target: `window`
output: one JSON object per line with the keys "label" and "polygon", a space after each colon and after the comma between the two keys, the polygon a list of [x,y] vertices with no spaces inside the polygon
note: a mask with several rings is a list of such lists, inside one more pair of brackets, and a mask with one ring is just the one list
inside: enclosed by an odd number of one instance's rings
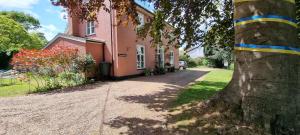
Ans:
{"label": "window", "polygon": [[173,67],[174,63],[174,51],[170,51],[170,63]]}
{"label": "window", "polygon": [[138,19],[140,23],[137,27],[139,28],[143,26],[144,26],[145,22],[145,19],[143,14],[139,12],[138,13]]}
{"label": "window", "polygon": [[157,46],[157,55],[159,67],[165,68],[164,67],[164,48],[162,47]]}
{"label": "window", "polygon": [[88,36],[89,35],[95,34],[95,23],[93,21],[88,21],[87,24],[86,32]]}
{"label": "window", "polygon": [[137,48],[137,69],[144,69],[145,67],[145,47],[141,45],[138,45]]}

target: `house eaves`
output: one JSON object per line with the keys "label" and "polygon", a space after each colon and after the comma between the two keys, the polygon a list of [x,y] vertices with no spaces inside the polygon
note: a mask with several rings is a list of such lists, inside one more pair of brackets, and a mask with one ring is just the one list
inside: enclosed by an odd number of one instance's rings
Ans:
{"label": "house eaves", "polygon": [[45,49],[55,42],[57,39],[61,38],[70,40],[79,42],[84,43],[89,42],[98,43],[105,44],[107,43],[103,40],[98,40],[87,38],[78,37],[65,34],[61,33],[58,34],[50,41],[49,42],[43,49]]}

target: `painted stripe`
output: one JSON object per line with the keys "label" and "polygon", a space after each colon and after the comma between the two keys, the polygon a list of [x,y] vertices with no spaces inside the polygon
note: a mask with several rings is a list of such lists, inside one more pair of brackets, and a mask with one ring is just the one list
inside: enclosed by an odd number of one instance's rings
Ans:
{"label": "painted stripe", "polygon": [[247,44],[236,44],[235,46],[235,50],[244,51],[261,52],[271,52],[276,53],[291,54],[300,55],[300,48],[291,47],[285,46],[279,46],[267,45],[263,45]]}
{"label": "painted stripe", "polygon": [[[246,2],[251,2],[260,1],[264,1],[262,0],[234,0],[235,5],[236,4]],[[295,0],[281,0],[284,1],[288,2],[294,4],[295,4]]]}
{"label": "painted stripe", "polygon": [[242,18],[234,20],[235,24],[235,26],[245,25],[247,24],[261,22],[273,22],[284,23],[292,26],[297,28],[298,27],[297,22],[296,20],[289,17],[284,16],[272,15],[263,15],[261,16],[254,16]]}

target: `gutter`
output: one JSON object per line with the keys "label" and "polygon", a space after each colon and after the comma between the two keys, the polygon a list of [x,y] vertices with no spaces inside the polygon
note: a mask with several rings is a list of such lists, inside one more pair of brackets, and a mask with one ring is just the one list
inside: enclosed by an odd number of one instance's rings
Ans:
{"label": "gutter", "polygon": [[113,20],[112,13],[113,13],[112,6],[112,2],[113,1],[109,0],[110,2],[110,17],[111,31],[111,45],[112,59],[112,77],[116,76],[115,75],[114,66],[114,53],[113,38],[113,22],[112,18]]}

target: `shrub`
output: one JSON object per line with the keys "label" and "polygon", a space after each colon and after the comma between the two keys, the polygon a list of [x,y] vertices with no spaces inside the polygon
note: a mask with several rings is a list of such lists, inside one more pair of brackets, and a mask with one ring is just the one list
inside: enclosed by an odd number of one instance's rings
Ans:
{"label": "shrub", "polygon": [[187,62],[189,68],[190,67],[197,67],[197,65],[196,61],[192,60],[191,60]]}
{"label": "shrub", "polygon": [[66,86],[71,86],[83,84],[87,81],[87,71],[88,71],[95,67],[95,62],[92,56],[90,55],[83,56],[79,55],[77,49],[59,46],[50,49],[42,50],[22,50],[14,56],[11,63],[14,69],[22,72],[26,72],[27,76],[37,82],[38,86],[37,89],[40,91],[44,91],[48,90],[57,89]]}
{"label": "shrub", "polygon": [[144,75],[147,76],[151,76],[151,69],[145,69],[144,71]]}
{"label": "shrub", "polygon": [[165,69],[161,67],[156,67],[154,71],[155,76],[156,75],[160,75],[165,74]]}
{"label": "shrub", "polygon": [[84,84],[86,80],[85,81],[85,77],[81,74],[79,73],[69,72],[64,72],[58,75],[59,79],[60,80],[68,86],[75,86],[77,85]]}
{"label": "shrub", "polygon": [[210,67],[215,67],[215,65],[214,60],[213,60],[209,58],[205,58],[202,60],[202,64],[205,66]]}

